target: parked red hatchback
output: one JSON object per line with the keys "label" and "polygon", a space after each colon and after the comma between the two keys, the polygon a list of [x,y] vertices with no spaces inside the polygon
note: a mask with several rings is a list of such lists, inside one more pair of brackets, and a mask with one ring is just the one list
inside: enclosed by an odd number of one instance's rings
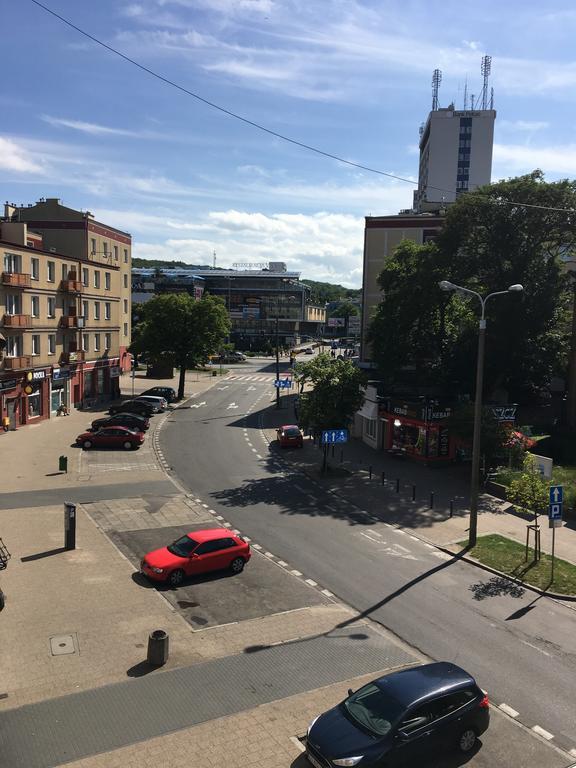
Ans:
{"label": "parked red hatchback", "polygon": [[301,431],[297,425],[284,425],[277,429],[277,437],[280,447],[296,447],[303,448],[303,436]]}
{"label": "parked red hatchback", "polygon": [[76,440],[76,443],[86,449],[97,447],[122,448],[128,450],[139,447],[144,442],[144,434],[121,426],[107,427],[94,432],[86,432],[79,435]]}
{"label": "parked red hatchback", "polygon": [[151,580],[167,582],[174,587],[179,586],[188,577],[212,571],[229,569],[235,574],[240,573],[251,556],[250,546],[242,537],[222,528],[200,530],[184,535],[169,545],[146,554],[141,561],[141,572]]}

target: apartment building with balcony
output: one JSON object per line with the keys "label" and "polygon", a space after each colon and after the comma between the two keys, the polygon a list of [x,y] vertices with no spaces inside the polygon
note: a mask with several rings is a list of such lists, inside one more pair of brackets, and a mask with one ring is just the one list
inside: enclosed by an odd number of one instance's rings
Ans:
{"label": "apartment building with balcony", "polygon": [[53,247],[47,249],[43,236],[24,223],[5,217],[0,222],[0,415],[14,428],[53,416],[61,405],[71,408],[92,397],[115,398],[119,393],[121,325],[122,321],[121,275],[118,267],[60,253]]}

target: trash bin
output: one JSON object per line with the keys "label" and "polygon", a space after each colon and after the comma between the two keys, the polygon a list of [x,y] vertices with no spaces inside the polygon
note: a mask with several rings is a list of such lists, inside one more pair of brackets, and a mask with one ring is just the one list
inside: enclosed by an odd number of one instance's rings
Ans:
{"label": "trash bin", "polygon": [[150,633],[148,641],[148,651],[147,660],[150,665],[157,666],[161,666],[165,664],[168,659],[169,651],[169,638],[168,633],[163,630],[155,630]]}
{"label": "trash bin", "polygon": [[67,456],[63,455],[62,454],[59,458],[59,471],[68,473],[67,472]]}
{"label": "trash bin", "polygon": [[215,377],[218,375],[218,372],[215,370],[212,371],[212,376]]}

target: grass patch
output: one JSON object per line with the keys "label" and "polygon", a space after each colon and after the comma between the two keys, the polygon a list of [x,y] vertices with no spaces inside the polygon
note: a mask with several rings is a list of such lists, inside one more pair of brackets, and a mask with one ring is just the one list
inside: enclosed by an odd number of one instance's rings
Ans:
{"label": "grass patch", "polygon": [[[533,563],[533,548],[528,549],[528,561],[525,560],[525,546],[499,535],[489,535],[478,538],[476,547],[469,551],[470,555],[482,563],[506,574],[514,577],[527,584],[535,586],[541,589],[568,595],[576,595],[576,566],[559,558],[555,557],[554,582],[550,582],[552,557],[542,552],[541,559],[537,562]],[[466,547],[468,542],[461,542],[459,546]]]}

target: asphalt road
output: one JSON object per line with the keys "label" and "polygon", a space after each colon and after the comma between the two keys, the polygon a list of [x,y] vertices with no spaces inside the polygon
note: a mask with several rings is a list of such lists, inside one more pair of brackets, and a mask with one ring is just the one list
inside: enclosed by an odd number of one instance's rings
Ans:
{"label": "asphalt road", "polygon": [[452,660],[472,672],[495,704],[511,707],[527,727],[539,726],[554,736],[553,743],[565,749],[576,749],[576,709],[573,704],[576,679],[576,612],[557,603],[511,587],[480,569],[447,556],[414,537],[389,527],[367,514],[360,514],[342,499],[326,493],[305,476],[290,471],[264,441],[260,428],[264,412],[274,394],[271,370],[259,372],[253,364],[240,366],[231,372],[239,378],[221,381],[201,398],[202,406],[175,412],[164,427],[161,438],[165,455],[183,485],[207,502],[235,526],[299,570],[434,659]]}

